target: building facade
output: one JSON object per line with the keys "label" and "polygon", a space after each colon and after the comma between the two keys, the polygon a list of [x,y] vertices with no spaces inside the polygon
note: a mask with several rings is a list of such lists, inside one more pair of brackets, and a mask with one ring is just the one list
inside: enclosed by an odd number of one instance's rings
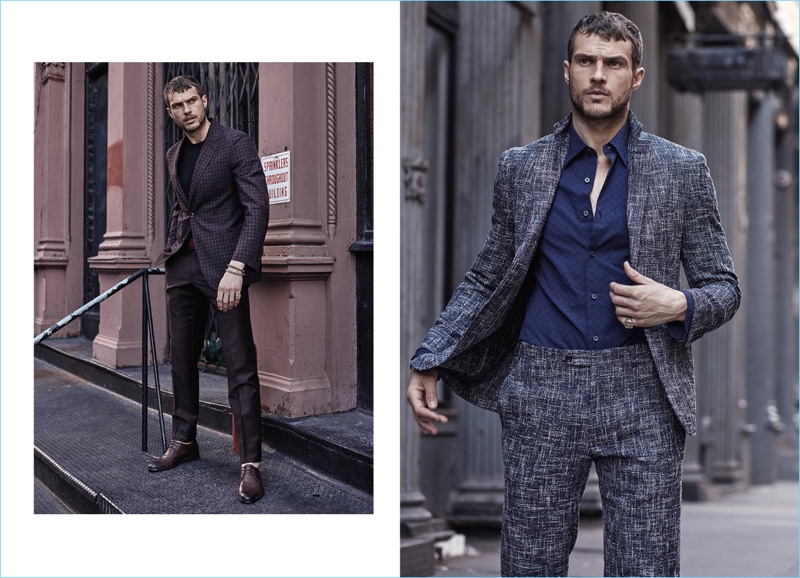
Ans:
{"label": "building facade", "polygon": [[[797,181],[797,47],[786,41],[779,11],[777,2],[433,2],[401,5],[401,158],[402,279],[400,377],[402,416],[401,531],[405,574],[424,573],[418,553],[449,530],[472,526],[499,526],[503,502],[503,466],[500,454],[500,422],[496,415],[469,405],[442,389],[439,404],[451,419],[436,436],[421,435],[404,400],[410,358],[480,250],[490,226],[493,183],[500,152],[542,137],[571,110],[562,68],[569,32],[581,16],[601,10],[621,12],[636,22],[643,34],[645,79],[630,104],[645,130],[704,153],[715,183],[721,216],[742,288],[743,304],[733,321],[694,345],[700,434],[687,442],[684,488],[685,499],[705,499],[716,492],[797,477],[797,319]],[[583,500],[587,511],[600,506],[591,479]]]}
{"label": "building facade", "polygon": [[[35,63],[34,68],[35,102],[34,330],[37,334],[141,268],[150,267],[162,250],[172,204],[165,167],[165,151],[182,136],[167,115],[162,93],[165,82],[177,74],[189,74],[201,80],[209,96],[209,117],[250,134],[262,159],[277,154],[289,160],[288,187],[274,198],[262,258],[262,280],[251,289],[251,303],[263,408],[288,418],[372,407],[372,65],[351,63]],[[93,357],[112,368],[141,364],[141,293],[131,289],[117,293],[50,338],[83,336],[92,340]],[[150,278],[158,359],[169,359],[163,275]],[[206,342],[215,344],[212,324]]]}

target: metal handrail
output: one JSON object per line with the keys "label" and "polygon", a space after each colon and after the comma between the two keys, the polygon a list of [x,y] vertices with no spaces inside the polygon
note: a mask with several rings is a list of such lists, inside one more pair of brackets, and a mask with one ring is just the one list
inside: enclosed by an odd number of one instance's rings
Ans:
{"label": "metal handrail", "polygon": [[34,338],[34,346],[46,339],[62,328],[81,316],[87,311],[122,289],[140,277],[143,281],[142,286],[142,451],[147,453],[148,435],[148,365],[147,355],[148,345],[147,337],[149,336],[153,367],[162,446],[162,452],[166,452],[166,434],[162,403],[162,396],[159,377],[148,280],[149,275],[160,275],[166,273],[164,268],[143,268],[132,274],[55,324]]}

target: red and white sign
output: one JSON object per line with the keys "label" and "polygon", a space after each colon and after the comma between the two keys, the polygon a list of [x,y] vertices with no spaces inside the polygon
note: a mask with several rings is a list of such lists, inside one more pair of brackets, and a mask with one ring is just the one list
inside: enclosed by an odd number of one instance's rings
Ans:
{"label": "red and white sign", "polygon": [[272,155],[263,157],[261,160],[266,179],[268,190],[269,204],[287,203],[290,202],[290,152],[286,151]]}

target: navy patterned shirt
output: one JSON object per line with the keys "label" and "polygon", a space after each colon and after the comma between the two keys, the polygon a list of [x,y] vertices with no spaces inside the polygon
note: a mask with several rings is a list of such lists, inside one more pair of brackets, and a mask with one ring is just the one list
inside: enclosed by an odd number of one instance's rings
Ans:
{"label": "navy patterned shirt", "polygon": [[[606,349],[645,342],[644,330],[640,328],[626,329],[616,317],[610,295],[610,282],[632,285],[623,268],[624,261],[630,261],[629,238],[627,222],[628,168],[628,140],[629,128],[627,123],[602,150],[612,162],[593,214],[589,195],[594,185],[598,154],[583,142],[574,129],[570,127],[570,143],[562,173],[533,264],[534,280],[520,336],[520,340],[539,346],[559,349],[588,350]],[[689,327],[693,305],[692,297],[685,291],[689,305],[685,322],[669,323],[667,329],[674,338],[682,339]]]}

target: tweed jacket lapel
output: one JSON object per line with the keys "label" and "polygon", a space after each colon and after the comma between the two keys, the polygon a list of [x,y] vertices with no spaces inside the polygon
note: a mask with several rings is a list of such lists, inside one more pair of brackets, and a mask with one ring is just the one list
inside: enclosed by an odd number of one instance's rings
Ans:
{"label": "tweed jacket lapel", "polygon": [[523,226],[519,228],[522,237],[516,239],[517,248],[513,264],[508,276],[511,291],[507,297],[507,301],[513,301],[522,286],[525,278],[529,272],[558,186],[569,143],[569,122],[563,121],[555,126],[555,138],[538,142],[527,158],[518,176],[519,198],[518,214],[524,217]]}
{"label": "tweed jacket lapel", "polygon": [[[468,291],[455,293],[448,308],[458,315],[452,322],[436,323],[421,346],[432,353],[419,355],[412,363],[418,369],[437,367],[448,386],[459,395],[474,404],[496,412],[497,392],[508,370],[523,318],[531,267],[559,181],[569,139],[568,119],[556,125],[556,132],[525,147],[511,149],[502,155],[495,199],[502,214],[510,212],[515,222],[511,239],[493,239],[491,234],[475,265],[480,271],[487,262],[504,261],[502,245],[508,242],[513,253],[495,289],[483,298]],[[468,325],[460,328],[457,323],[466,316],[472,317]]]}
{"label": "tweed jacket lapel", "polygon": [[630,115],[629,154],[630,167],[628,172],[629,176],[627,210],[627,217],[629,233],[631,264],[634,268],[638,268],[644,261],[641,257],[641,234],[646,210],[651,172],[650,163],[651,143],[641,138],[642,126],[631,113]]}
{"label": "tweed jacket lapel", "polygon": [[522,246],[524,253],[526,268],[530,267],[552,204],[558,185],[569,145],[569,118],[562,121],[554,126],[554,138],[550,140],[540,141],[538,146],[528,158],[525,164],[523,172],[525,182],[530,184],[530,188],[524,190],[524,213],[527,217],[527,223],[525,227],[525,239]]}
{"label": "tweed jacket lapel", "polygon": [[[529,273],[560,178],[562,165],[568,149],[569,130],[558,130],[570,126],[566,122],[557,124],[555,138],[537,142],[533,149],[525,151],[525,157],[513,178],[513,189],[516,193],[516,212],[521,221],[520,226],[515,228],[514,255],[507,272],[489,300],[484,304],[469,330],[452,353],[456,354],[471,346],[499,328],[499,323],[514,305]],[[518,333],[518,328],[511,330]]]}

